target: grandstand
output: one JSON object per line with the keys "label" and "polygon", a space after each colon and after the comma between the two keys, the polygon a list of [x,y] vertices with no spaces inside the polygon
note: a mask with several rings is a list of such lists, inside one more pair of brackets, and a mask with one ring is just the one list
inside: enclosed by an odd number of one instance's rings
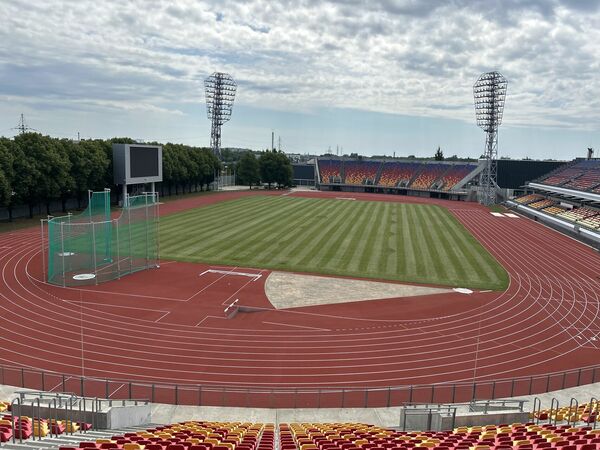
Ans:
{"label": "grandstand", "polygon": [[392,162],[384,162],[383,165],[381,175],[379,179],[378,185],[384,187],[402,187],[408,185],[420,168],[420,163]]}
{"label": "grandstand", "polygon": [[527,189],[531,192],[508,201],[509,205],[530,216],[577,238],[596,246],[600,244],[600,159],[576,159],[559,167],[534,181],[527,184]]}
{"label": "grandstand", "polygon": [[429,161],[399,160],[391,161],[318,158],[317,163],[318,178],[320,189],[325,190],[362,190],[368,192],[400,193],[410,195],[421,195],[425,192],[430,192],[435,196],[457,199],[464,198],[467,193],[466,185],[477,184],[478,175],[481,170],[480,164],[474,163],[438,162]]}
{"label": "grandstand", "polygon": [[564,165],[530,183],[529,187],[550,192],[570,194],[587,198],[589,193],[595,194],[600,193],[600,159],[576,159]]}

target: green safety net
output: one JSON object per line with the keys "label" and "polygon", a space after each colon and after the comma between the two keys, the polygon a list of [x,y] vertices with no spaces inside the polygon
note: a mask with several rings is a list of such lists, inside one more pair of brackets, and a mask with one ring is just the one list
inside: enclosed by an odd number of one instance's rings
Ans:
{"label": "green safety net", "polygon": [[80,214],[53,218],[48,221],[47,281],[62,286],[76,286],[84,284],[94,284],[119,278],[123,275],[158,266],[158,199],[156,193],[147,193],[126,198],[123,210],[118,218],[111,218],[110,205],[110,190],[91,193],[88,208]]}

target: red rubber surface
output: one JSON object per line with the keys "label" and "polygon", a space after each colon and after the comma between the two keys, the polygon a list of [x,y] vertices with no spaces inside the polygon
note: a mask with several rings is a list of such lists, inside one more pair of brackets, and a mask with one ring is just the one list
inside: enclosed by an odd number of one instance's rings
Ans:
{"label": "red rubber surface", "polygon": [[[80,392],[80,377],[154,383],[202,384],[203,388],[180,388],[176,395],[171,387],[144,388],[120,382],[85,381],[86,395],[152,397],[157,401],[188,403],[287,406],[325,406],[380,405],[407,401],[408,390],[372,392],[370,399],[350,388],[401,386],[475,381],[480,386],[477,397],[536,392],[595,381],[595,371],[523,381],[481,385],[483,381],[537,375],[589,366],[600,362],[599,254],[586,246],[525,218],[495,217],[478,204],[372,194],[309,192],[296,195],[363,198],[369,200],[435,203],[447,207],[500,262],[510,274],[511,283],[506,292],[477,292],[472,295],[455,294],[274,310],[264,294],[264,283],[269,271],[254,268],[222,267],[163,261],[160,269],[141,272],[97,287],[59,288],[42,283],[39,228],[0,235],[0,363],[12,366],[41,369],[67,375],[59,376],[3,369],[0,382],[48,389]],[[161,215],[245,195],[266,195],[258,192],[237,192],[192,198],[161,205]],[[471,396],[471,387],[451,388],[414,388],[410,400],[434,398],[445,401]],[[271,394],[270,389],[347,387],[349,392],[312,394]],[[257,312],[241,312],[229,320],[223,310],[237,298],[239,305],[264,309]],[[259,278],[223,273],[204,272],[208,269],[259,274]],[[211,385],[230,385],[229,391],[208,392]],[[251,392],[240,392],[230,386],[253,388]]]}

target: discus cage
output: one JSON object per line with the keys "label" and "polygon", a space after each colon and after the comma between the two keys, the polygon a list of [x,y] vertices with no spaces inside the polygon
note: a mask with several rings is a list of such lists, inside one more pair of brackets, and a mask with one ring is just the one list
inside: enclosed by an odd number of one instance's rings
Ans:
{"label": "discus cage", "polygon": [[96,284],[116,279],[135,272],[159,266],[159,209],[158,192],[148,192],[133,196],[126,195],[121,213],[117,218],[111,218],[110,203],[110,189],[99,192],[89,192],[89,200],[87,208],[81,214],[56,217],[50,217],[41,221],[43,270],[45,281],[60,286],[79,286],[83,284]]}

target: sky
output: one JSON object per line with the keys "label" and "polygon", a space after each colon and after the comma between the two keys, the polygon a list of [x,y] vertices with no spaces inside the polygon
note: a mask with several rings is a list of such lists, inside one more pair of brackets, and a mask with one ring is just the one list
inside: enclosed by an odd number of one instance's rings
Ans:
{"label": "sky", "polygon": [[338,1],[216,0],[0,0],[0,135],[11,136],[22,112],[31,128],[56,137],[107,138],[117,136],[209,146],[211,126],[206,114],[203,80],[215,71],[230,73],[238,85],[231,121],[223,125],[222,146],[261,149],[270,147],[272,131],[284,151],[295,153],[355,152],[363,155],[432,156],[439,145],[447,156],[479,157],[483,151],[486,136],[475,124],[472,86],[482,72],[498,70],[509,80],[506,104],[499,134],[499,156],[568,160],[585,154],[590,145],[600,152],[600,0],[342,0]]}

